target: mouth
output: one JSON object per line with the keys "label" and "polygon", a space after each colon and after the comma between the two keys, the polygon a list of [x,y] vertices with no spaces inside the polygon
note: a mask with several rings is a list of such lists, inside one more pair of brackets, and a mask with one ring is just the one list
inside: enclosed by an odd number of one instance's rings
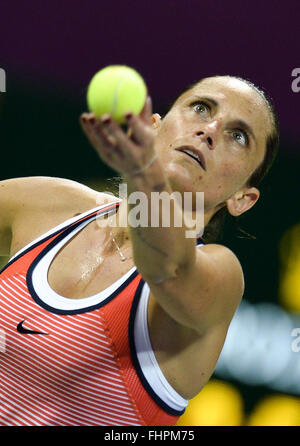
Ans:
{"label": "mouth", "polygon": [[198,162],[198,163],[202,168],[202,169],[206,171],[206,164],[205,159],[201,151],[197,149],[193,146],[188,145],[186,146],[182,146],[178,148],[174,149],[176,150],[184,153],[192,158]]}

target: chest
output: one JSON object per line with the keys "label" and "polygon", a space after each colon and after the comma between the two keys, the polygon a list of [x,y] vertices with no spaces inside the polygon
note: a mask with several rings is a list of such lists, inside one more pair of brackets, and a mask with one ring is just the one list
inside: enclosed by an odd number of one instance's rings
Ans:
{"label": "chest", "polygon": [[99,229],[96,224],[92,222],[73,237],[56,253],[48,269],[48,282],[51,288],[57,293],[65,297],[75,299],[84,298],[98,293],[104,290],[118,280],[134,266],[132,258],[132,252],[130,244],[121,248],[126,258],[123,262],[120,254],[114,243],[109,239],[109,235],[103,229]]}
{"label": "chest", "polygon": [[[98,226],[93,220],[63,244],[53,257],[47,269],[47,277],[48,283],[52,290],[61,296],[72,299],[80,299],[95,295],[105,290],[121,278],[134,267],[131,244],[129,243],[120,247],[126,259],[123,263],[116,247],[111,244],[108,250],[107,238],[109,233]],[[185,327],[180,327],[162,308],[150,292],[147,318],[149,333],[153,350],[161,370],[171,385],[186,398],[187,394],[195,394],[194,387],[190,389],[192,383],[199,389],[199,378],[195,379],[195,358],[203,358],[203,344],[200,349],[198,343],[193,338],[194,334],[186,333]],[[34,239],[54,226],[58,222],[49,222],[49,217],[44,221],[40,218],[38,227],[27,219],[27,225],[21,224],[15,227],[12,253],[16,252]],[[205,367],[205,361],[201,361],[201,368]],[[36,228],[36,233],[32,234],[32,228]],[[194,346],[191,352],[190,345]]]}

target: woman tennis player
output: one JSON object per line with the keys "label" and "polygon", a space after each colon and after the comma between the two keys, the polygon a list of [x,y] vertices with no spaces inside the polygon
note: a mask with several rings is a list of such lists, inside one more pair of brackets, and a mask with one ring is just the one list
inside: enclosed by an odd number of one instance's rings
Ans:
{"label": "woman tennis player", "polygon": [[[42,177],[8,179],[0,182],[0,255],[10,255],[9,263],[0,271],[0,304],[2,343],[0,353],[1,386],[0,425],[102,425],[106,426],[159,425],[174,425],[187,406],[188,400],[199,393],[212,374],[224,343],[229,324],[244,293],[243,271],[238,259],[230,249],[209,239],[208,235],[222,213],[237,217],[250,209],[259,199],[258,185],[272,163],[278,147],[279,134],[277,120],[271,105],[262,92],[249,82],[232,76],[216,76],[203,79],[187,89],[177,98],[164,118],[153,113],[149,97],[140,116],[126,115],[129,131],[125,131],[108,116],[98,119],[91,113],[83,113],[80,118],[83,130],[102,161],[119,173],[127,185],[128,197],[135,192],[144,193],[150,210],[152,192],[204,194],[204,238],[186,237],[186,225],[176,226],[171,217],[169,227],[162,226],[120,224],[122,218],[132,207],[129,202],[66,179]],[[178,201],[173,200],[171,212],[173,218],[185,211]],[[98,224],[113,219],[118,214],[118,225]]]}

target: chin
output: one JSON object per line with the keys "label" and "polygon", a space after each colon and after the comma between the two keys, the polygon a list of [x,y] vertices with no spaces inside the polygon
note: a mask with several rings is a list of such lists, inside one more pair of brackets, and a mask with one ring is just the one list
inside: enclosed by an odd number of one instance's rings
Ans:
{"label": "chin", "polygon": [[203,190],[201,186],[201,180],[196,179],[196,178],[191,176],[190,170],[183,166],[174,163],[170,163],[165,167],[165,172],[168,178],[171,187],[173,191],[181,192],[179,193],[183,194],[185,192],[190,192],[194,193],[199,192]]}

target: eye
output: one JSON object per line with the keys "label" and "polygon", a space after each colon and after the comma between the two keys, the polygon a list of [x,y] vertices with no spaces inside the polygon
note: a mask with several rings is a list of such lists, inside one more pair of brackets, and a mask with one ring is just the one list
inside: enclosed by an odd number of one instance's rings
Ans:
{"label": "eye", "polygon": [[239,143],[244,146],[247,146],[249,141],[247,134],[243,131],[239,130],[233,130],[232,133],[232,137]]}
{"label": "eye", "polygon": [[209,105],[202,101],[198,101],[191,104],[193,107],[194,111],[195,111],[200,114],[203,114],[208,111],[209,113],[211,109]]}

